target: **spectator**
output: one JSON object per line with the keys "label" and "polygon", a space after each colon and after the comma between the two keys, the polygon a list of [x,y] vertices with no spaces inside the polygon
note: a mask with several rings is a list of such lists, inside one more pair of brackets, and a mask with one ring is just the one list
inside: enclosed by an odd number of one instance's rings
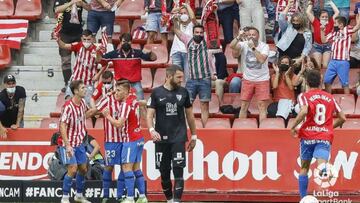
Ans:
{"label": "spectator", "polygon": [[186,89],[189,91],[191,102],[195,100],[197,95],[199,94],[199,96],[201,107],[201,119],[204,127],[209,117],[209,103],[211,99],[211,80],[216,80],[216,71],[214,65],[215,65],[211,59],[211,51],[207,47],[206,41],[204,39],[204,27],[198,24],[193,27],[193,37],[182,32],[179,28],[179,19],[174,17],[174,31],[177,37],[185,44],[186,44],[189,69],[190,69],[190,77],[186,83]]}
{"label": "spectator", "polygon": [[285,17],[286,20],[290,19],[293,14],[299,11],[299,1],[301,0],[278,0],[276,8],[275,19],[275,23],[273,33],[273,35],[275,43],[277,43],[279,39],[280,41],[281,36],[285,30],[281,30],[279,26],[279,19],[280,15],[285,9],[285,8],[289,6],[289,8],[286,16]]}
{"label": "spectator", "polygon": [[271,76],[271,80],[273,92],[273,103],[269,105],[268,110],[268,117],[280,117],[286,120],[292,111],[294,104],[295,100],[295,96],[294,89],[292,82],[293,72],[293,68],[291,65],[291,60],[288,56],[284,56],[279,59],[279,64],[273,64],[273,68],[276,72]]}
{"label": "spectator", "polygon": [[[101,58],[108,59],[120,59],[141,58],[142,60],[149,61],[155,61],[158,57],[150,50],[145,49],[141,50],[137,49],[133,49],[131,46],[132,40],[131,34],[129,33],[123,33],[120,37],[120,41],[119,48],[102,56]],[[144,94],[141,83],[141,64],[137,64],[133,67],[125,69],[127,67],[117,67],[116,63],[114,63],[114,70],[118,69],[122,71],[122,72],[126,72],[126,76],[123,78],[116,78],[115,76],[115,79],[126,79],[130,81],[131,88],[132,87],[136,89],[136,95],[139,101],[144,99]],[[135,81],[128,77],[129,77],[135,75],[139,75],[138,80],[136,79]]]}
{"label": "spectator", "polygon": [[[317,63],[315,59],[312,57],[305,57],[302,63],[301,70],[297,73],[299,74],[294,75],[292,79],[293,86],[295,87],[295,91],[296,95],[300,94],[301,93],[306,92],[306,82],[305,80],[307,72],[314,69],[319,71],[320,72],[321,72],[321,68],[320,67]],[[321,74],[321,78],[323,81],[323,77]]]}
{"label": "spectator", "polygon": [[313,4],[309,3],[306,13],[308,18],[312,24],[313,31],[314,35],[314,40],[313,47],[314,51],[313,56],[316,60],[319,66],[322,67],[327,68],[331,55],[331,44],[329,43],[322,43],[320,29],[324,29],[325,31],[325,35],[329,34],[333,30],[334,24],[334,19],[339,15],[339,11],[336,6],[333,2],[330,3],[335,13],[332,18],[330,18],[328,13],[325,9],[320,12],[320,18],[316,18],[313,13]]}
{"label": "spectator", "polygon": [[239,5],[240,26],[243,28],[248,26],[252,26],[258,29],[259,30],[260,40],[264,42],[266,41],[265,28],[265,21],[263,9],[260,0],[236,0]]}
{"label": "spectator", "polygon": [[334,80],[336,76],[338,76],[342,85],[345,94],[349,94],[350,92],[349,86],[350,50],[352,35],[358,31],[360,27],[360,13],[356,17],[356,25],[353,27],[347,26],[347,22],[345,17],[341,16],[336,17],[334,27],[334,32],[330,33],[325,37],[324,30],[321,30],[322,43],[332,42],[332,56],[330,61],[326,72],[324,78],[325,88],[327,92],[331,93],[331,87]]}
{"label": "spectator", "polygon": [[[90,6],[85,2],[81,0],[55,0],[54,5],[54,11],[57,16],[58,24],[61,24],[60,37],[65,43],[72,43],[81,41],[81,36],[83,31],[82,27],[83,23],[82,18],[82,14],[83,8],[90,11]],[[59,47],[59,54],[61,58],[61,64],[63,76],[64,77],[65,87],[60,91],[65,92],[67,86],[68,86],[70,78],[72,74],[71,67],[71,52],[70,50]],[[80,24],[70,23],[71,16],[72,4],[76,4],[78,11],[78,17]]]}
{"label": "spectator", "polygon": [[358,33],[352,35],[352,42],[354,42],[354,46],[351,47],[350,56],[350,68],[359,68],[360,62],[360,31],[356,32]]}
{"label": "spectator", "polygon": [[276,7],[275,2],[274,2],[271,0],[262,0],[262,5],[264,5],[266,9],[268,16],[268,23],[269,27],[273,27],[275,23],[276,11]]}
{"label": "spectator", "polygon": [[269,95],[270,93],[270,85],[269,80],[270,78],[268,64],[269,46],[265,43],[259,40],[259,32],[255,27],[250,27],[249,32],[248,41],[239,42],[240,40],[239,36],[234,40],[237,40],[237,43],[233,42],[231,47],[236,50],[240,50],[241,57],[243,57],[245,62],[244,67],[243,78],[241,86],[241,108],[239,118],[246,118],[249,104],[255,94],[258,103],[259,113],[259,119],[260,121],[266,118],[266,101],[270,99]]}
{"label": "spectator", "polygon": [[[189,78],[189,74],[187,56],[187,52],[185,44],[181,41],[179,39],[176,35],[174,38],[170,53],[171,61],[172,59],[172,64],[178,65],[179,67],[183,68],[185,75],[185,81]],[[194,12],[188,4],[183,3],[183,5],[184,6],[180,7],[180,11],[178,8],[174,8],[172,12],[173,13],[179,12],[180,16],[180,30],[190,36],[192,36],[192,32],[194,24],[196,24],[196,20]]]}
{"label": "spectator", "polygon": [[[167,38],[168,28],[166,24],[164,24],[164,22],[162,18],[162,5],[164,1],[160,0],[144,0],[145,10],[145,12],[147,15],[145,28],[148,33],[147,44],[153,44],[158,31],[160,32],[162,43],[166,48],[167,46]],[[172,6],[170,2],[168,6],[165,10],[170,11]]]}
{"label": "spectator", "polygon": [[235,0],[220,0],[218,4],[217,14],[219,19],[219,23],[222,25],[224,38],[225,45],[230,43],[233,39],[233,25],[235,20],[239,21],[240,23],[239,14],[239,7],[236,2]]}
{"label": "spectator", "polygon": [[332,16],[333,16],[335,12],[335,10],[333,10],[333,5],[332,7],[331,3],[334,3],[339,10],[340,14],[338,15],[345,17],[347,22],[349,20],[350,8],[350,0],[325,0],[324,5],[324,9],[328,11],[331,17]]}
{"label": "spectator", "polygon": [[108,42],[111,43],[111,37],[113,33],[113,30],[115,18],[115,12],[116,10],[121,4],[124,0],[91,0],[90,3],[91,9],[88,13],[87,22],[87,29],[89,29],[93,34],[95,37],[100,27],[106,27],[106,30],[108,38]]}
{"label": "spectator", "polygon": [[0,137],[7,139],[7,129],[5,128],[10,128],[14,130],[24,127],[24,112],[26,96],[26,92],[24,88],[16,85],[16,80],[14,76],[9,74],[10,75],[5,76],[3,80],[5,89],[0,92],[0,103],[4,104],[5,109],[0,116]]}
{"label": "spectator", "polygon": [[[93,83],[93,79],[96,74],[96,62],[99,62],[96,58],[97,47],[94,45],[95,39],[90,30],[84,30],[81,37],[81,42],[77,42],[70,44],[63,42],[61,38],[58,38],[57,41],[60,48],[75,52],[77,55],[76,62],[74,67],[74,71],[71,77],[70,81],[79,80],[83,80],[86,87],[86,93],[85,98],[86,102],[90,107],[91,97],[94,90]],[[73,95],[68,85],[65,95],[65,99],[73,96]]]}
{"label": "spectator", "polygon": [[96,105],[96,101],[105,97],[108,93],[112,92],[114,85],[114,77],[112,72],[107,70],[108,71],[104,71],[104,72],[101,76],[101,80],[97,85],[93,93],[91,100],[91,108],[96,108],[95,103]]}

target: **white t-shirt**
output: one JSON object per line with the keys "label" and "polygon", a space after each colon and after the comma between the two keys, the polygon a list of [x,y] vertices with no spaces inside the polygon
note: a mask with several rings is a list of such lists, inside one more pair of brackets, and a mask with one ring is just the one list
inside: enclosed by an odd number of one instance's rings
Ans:
{"label": "white t-shirt", "polygon": [[[187,53],[186,45],[181,41],[179,39],[175,34],[174,38],[170,53],[170,55],[171,57],[174,53],[179,52]],[[194,25],[191,21],[189,24],[185,26],[182,24],[180,24],[180,30],[187,35],[191,36],[192,38],[193,34],[193,27]]]}
{"label": "white t-shirt", "polygon": [[[265,81],[270,79],[268,64],[268,58],[263,64],[259,62],[258,62],[253,51],[249,48],[248,44],[248,40],[243,42],[239,42],[237,45],[238,48],[241,49],[241,65],[243,68],[243,75],[244,79],[251,81]],[[258,51],[263,55],[269,56],[269,47],[266,43],[259,41],[258,45],[255,49]]]}

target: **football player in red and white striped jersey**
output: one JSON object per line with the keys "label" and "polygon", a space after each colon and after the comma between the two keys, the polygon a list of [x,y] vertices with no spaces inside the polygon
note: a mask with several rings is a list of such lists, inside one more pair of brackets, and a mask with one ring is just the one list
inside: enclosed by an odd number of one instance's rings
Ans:
{"label": "football player in red and white striped jersey", "polygon": [[82,80],[73,80],[70,85],[70,89],[75,96],[64,104],[60,121],[60,131],[62,139],[59,141],[63,144],[60,148],[60,154],[64,165],[67,165],[67,174],[64,178],[63,187],[63,197],[61,201],[63,203],[69,203],[69,194],[71,187],[73,177],[76,175],[77,192],[75,197],[75,201],[87,203],[88,202],[82,195],[84,187],[84,176],[87,171],[87,157],[85,148],[83,144],[83,140],[86,134],[86,118],[90,117],[96,110],[88,110],[88,107],[85,103],[84,96],[85,98],[85,86]]}

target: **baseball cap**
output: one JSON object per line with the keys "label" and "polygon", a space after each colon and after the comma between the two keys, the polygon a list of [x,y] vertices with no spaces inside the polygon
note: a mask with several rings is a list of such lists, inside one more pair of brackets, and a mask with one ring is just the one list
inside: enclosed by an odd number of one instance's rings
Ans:
{"label": "baseball cap", "polygon": [[16,82],[16,80],[14,76],[10,74],[8,74],[8,75],[4,77],[3,82],[5,83],[12,82]]}

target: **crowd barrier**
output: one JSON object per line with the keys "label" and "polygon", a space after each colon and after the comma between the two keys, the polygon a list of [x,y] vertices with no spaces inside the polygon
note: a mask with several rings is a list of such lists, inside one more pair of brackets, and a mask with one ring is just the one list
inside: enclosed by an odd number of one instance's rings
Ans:
{"label": "crowd barrier", "polygon": [[[186,193],[216,192],[224,194],[254,192],[281,194],[296,194],[298,189],[299,155],[299,140],[291,137],[289,130],[283,129],[279,130],[245,129],[241,130],[229,129],[201,129],[197,131],[199,139],[193,152],[188,154],[187,164],[184,175]],[[41,129],[20,129],[16,131],[9,130],[8,139],[0,141],[0,180],[38,180],[47,178],[48,159],[52,156],[55,147],[50,145],[50,139],[55,130]],[[335,131],[335,136],[330,161],[334,169],[339,172],[336,182],[332,182],[328,188],[318,184],[314,181],[314,171],[317,165],[313,159],[309,175],[309,192],[322,197],[338,195],[353,195],[359,198],[360,194],[360,163],[359,159],[360,143],[359,130],[340,129]],[[143,172],[147,182],[147,193],[161,193],[160,174],[155,168],[155,151],[153,142],[149,140],[149,133],[144,128],[143,132],[146,138],[144,149],[142,165]],[[89,134],[93,135],[103,147],[103,130],[89,130]],[[119,173],[119,167],[115,167],[115,173]]]}

